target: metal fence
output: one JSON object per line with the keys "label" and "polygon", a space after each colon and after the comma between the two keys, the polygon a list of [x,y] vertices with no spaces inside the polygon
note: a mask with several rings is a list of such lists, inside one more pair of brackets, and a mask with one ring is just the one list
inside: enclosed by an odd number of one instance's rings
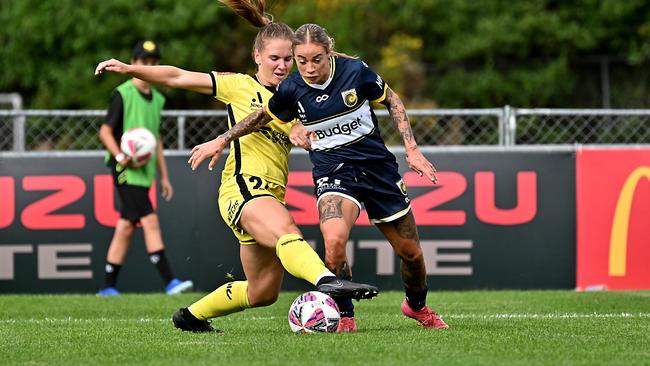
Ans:
{"label": "metal fence", "polygon": [[[502,108],[488,109],[432,109],[408,111],[413,131],[419,144],[423,146],[486,146],[608,144],[650,144],[650,110],[558,109],[517,109],[507,106]],[[98,130],[105,116],[105,110],[0,110],[0,151],[100,150],[102,146],[97,136]],[[162,113],[161,135],[166,148],[174,150],[185,150],[219,135],[227,129],[227,113],[222,110],[169,110]],[[386,110],[377,110],[381,134],[388,146],[398,146],[403,143]]]}

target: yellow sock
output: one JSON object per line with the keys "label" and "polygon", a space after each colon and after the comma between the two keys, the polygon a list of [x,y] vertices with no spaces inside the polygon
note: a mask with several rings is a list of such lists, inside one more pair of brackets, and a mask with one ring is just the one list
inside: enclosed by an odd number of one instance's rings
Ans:
{"label": "yellow sock", "polygon": [[283,266],[289,273],[298,278],[306,280],[315,285],[317,280],[325,274],[333,275],[325,266],[323,262],[317,254],[301,236],[297,234],[288,234],[280,237],[276,244],[276,253]]}
{"label": "yellow sock", "polygon": [[251,307],[249,303],[247,293],[248,281],[236,281],[222,285],[211,293],[205,296],[190,306],[189,311],[197,318],[201,320],[206,320],[212,318],[226,315],[244,310]]}

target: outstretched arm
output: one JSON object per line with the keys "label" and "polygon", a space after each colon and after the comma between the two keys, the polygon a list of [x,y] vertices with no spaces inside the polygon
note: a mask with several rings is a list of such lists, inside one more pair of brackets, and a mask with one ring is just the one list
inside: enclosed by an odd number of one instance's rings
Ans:
{"label": "outstretched arm", "polygon": [[209,73],[192,72],[172,66],[162,65],[148,66],[150,65],[134,65],[126,64],[115,59],[111,59],[99,63],[96,68],[95,75],[102,74],[104,71],[113,72],[137,78],[148,82],[165,85],[172,88],[185,89],[208,95],[212,95],[212,81]]}
{"label": "outstretched arm", "polygon": [[226,146],[232,141],[245,135],[252,133],[272,120],[271,116],[266,112],[266,108],[263,107],[252,113],[223,134],[208,142],[196,146],[192,149],[190,158],[188,161],[194,171],[207,157],[212,157],[208,167],[210,171],[212,170]]}
{"label": "outstretched arm", "polygon": [[426,175],[433,183],[437,183],[436,170],[434,166],[426,159],[420,151],[415,140],[406,111],[404,104],[396,93],[392,89],[388,88],[386,92],[386,98],[382,103],[387,106],[390,115],[396,125],[402,136],[406,150],[406,157],[409,168],[415,171],[421,176]]}
{"label": "outstretched arm", "polygon": [[243,136],[251,133],[270,122],[272,118],[266,111],[266,107],[263,107],[252,113],[236,124],[230,129],[220,136],[228,143]]}

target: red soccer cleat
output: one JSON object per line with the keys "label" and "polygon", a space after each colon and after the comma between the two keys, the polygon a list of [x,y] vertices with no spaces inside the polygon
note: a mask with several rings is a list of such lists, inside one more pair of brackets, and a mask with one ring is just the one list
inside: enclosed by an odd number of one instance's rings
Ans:
{"label": "red soccer cleat", "polygon": [[357,332],[357,326],[354,318],[352,317],[341,317],[339,323],[337,330],[338,333],[350,333]]}
{"label": "red soccer cleat", "polygon": [[450,328],[437,313],[433,311],[427,306],[426,306],[418,311],[416,311],[411,308],[406,300],[404,300],[401,306],[401,308],[403,315],[416,320],[425,328],[444,329]]}

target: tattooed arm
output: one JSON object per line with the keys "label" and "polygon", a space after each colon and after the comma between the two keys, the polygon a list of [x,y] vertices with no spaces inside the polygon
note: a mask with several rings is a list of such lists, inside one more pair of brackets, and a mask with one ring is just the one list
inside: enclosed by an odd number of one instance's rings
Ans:
{"label": "tattooed arm", "polygon": [[396,93],[389,87],[386,92],[386,99],[381,103],[385,104],[394,123],[402,136],[406,150],[406,157],[409,167],[421,176],[426,175],[433,183],[437,183],[436,171],[435,167],[426,159],[420,151],[415,140],[406,111],[404,104]]}
{"label": "tattooed arm", "polygon": [[272,119],[270,115],[266,113],[266,108],[264,107],[252,113],[241,121],[237,123],[231,128],[223,134],[218,136],[224,139],[226,144],[228,144],[232,141],[257,130],[261,127],[269,123]]}
{"label": "tattooed arm", "polygon": [[241,121],[237,123],[225,133],[210,141],[196,146],[192,149],[190,158],[188,161],[194,171],[207,157],[212,157],[208,168],[212,170],[226,146],[232,141],[238,138],[251,133],[270,122],[272,118],[267,113],[264,107],[252,113]]}
{"label": "tattooed arm", "polygon": [[388,109],[391,117],[402,137],[408,154],[410,152],[418,149],[409,121],[404,104],[396,93],[389,87],[386,92],[386,96],[384,103]]}

